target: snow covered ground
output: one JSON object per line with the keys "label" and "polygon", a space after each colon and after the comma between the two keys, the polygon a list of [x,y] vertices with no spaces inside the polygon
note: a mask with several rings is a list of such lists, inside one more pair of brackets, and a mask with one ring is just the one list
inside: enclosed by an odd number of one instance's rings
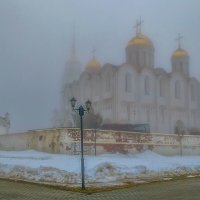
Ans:
{"label": "snow covered ground", "polygon": [[[85,156],[85,167],[86,183],[100,183],[107,184],[125,181],[123,180],[139,179],[142,177],[154,177],[158,176],[169,177],[174,175],[187,174],[200,174],[200,156],[184,156],[182,157],[178,156],[168,157],[159,155],[150,151],[147,151],[143,153],[132,155],[113,154],[93,156]],[[80,155],[75,155],[51,154],[30,150],[25,151],[0,151],[0,176],[23,179],[33,181],[75,185],[80,183]]]}

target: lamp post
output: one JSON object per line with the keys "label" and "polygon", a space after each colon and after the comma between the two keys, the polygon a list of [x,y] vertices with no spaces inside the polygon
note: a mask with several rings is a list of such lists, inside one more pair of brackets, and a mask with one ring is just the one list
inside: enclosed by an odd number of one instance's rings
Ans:
{"label": "lamp post", "polygon": [[83,117],[85,113],[85,112],[89,112],[89,111],[91,107],[91,101],[86,101],[84,106],[82,105],[80,105],[76,107],[76,103],[77,101],[74,97],[70,100],[71,102],[71,104],[73,111],[77,111],[79,114],[80,118],[80,122],[81,136],[81,170],[82,186],[82,190],[86,189],[85,188],[85,184],[84,171],[84,157],[83,140]]}

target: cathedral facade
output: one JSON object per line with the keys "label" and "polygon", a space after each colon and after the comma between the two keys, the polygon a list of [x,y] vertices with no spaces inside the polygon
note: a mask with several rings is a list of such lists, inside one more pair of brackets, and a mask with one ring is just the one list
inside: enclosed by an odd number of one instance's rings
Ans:
{"label": "cathedral facade", "polygon": [[161,68],[155,68],[154,59],[154,46],[151,40],[141,32],[141,28],[137,27],[136,34],[128,43],[125,50],[126,56],[126,61],[121,65],[116,66],[108,63],[102,66],[93,55],[92,60],[88,62],[84,70],[77,79],[70,83],[65,84],[63,91],[63,101],[65,105],[66,120],[69,126],[73,125],[73,120],[71,116],[70,98],[74,96],[79,102],[84,102],[89,99],[92,103],[94,111],[102,116],[104,124],[116,123],[119,124],[150,124],[150,128],[151,132],[169,133],[173,133],[178,124],[183,126],[187,129],[200,129],[200,82],[195,78],[190,76],[189,55],[181,46],[180,36],[179,39],[179,44],[177,49],[172,53],[171,60],[171,72],[167,72]]}

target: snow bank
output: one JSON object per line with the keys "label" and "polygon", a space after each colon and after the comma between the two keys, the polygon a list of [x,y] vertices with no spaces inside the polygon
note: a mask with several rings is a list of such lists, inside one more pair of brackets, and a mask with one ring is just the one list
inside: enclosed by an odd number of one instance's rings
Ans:
{"label": "snow bank", "polygon": [[[86,182],[92,183],[97,182],[106,183],[118,181],[129,178],[140,177],[145,175],[148,176],[160,174],[160,173],[173,174],[196,172],[200,172],[200,156],[184,156],[182,157],[178,156],[168,157],[159,155],[150,151],[145,152],[140,154],[130,155],[112,154],[93,156],[85,156],[85,168]],[[80,155],[75,155],[51,154],[30,150],[28,151],[0,151],[0,174],[3,176],[24,179],[38,181],[64,183],[64,184],[73,183],[73,184],[80,183]]]}

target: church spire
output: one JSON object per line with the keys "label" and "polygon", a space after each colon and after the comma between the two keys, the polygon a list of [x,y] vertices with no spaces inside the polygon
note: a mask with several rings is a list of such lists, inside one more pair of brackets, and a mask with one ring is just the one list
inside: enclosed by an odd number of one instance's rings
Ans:
{"label": "church spire", "polygon": [[76,37],[75,33],[76,29],[75,31],[75,24],[73,27],[72,42],[70,56],[70,61],[77,61],[76,50]]}
{"label": "church spire", "polygon": [[63,75],[63,87],[65,87],[67,83],[71,83],[75,80],[79,80],[78,79],[82,71],[80,62],[78,60],[76,52],[76,39],[75,30],[75,26],[74,24],[72,31],[72,37],[70,41],[71,44],[69,48],[68,55],[69,58],[67,59],[65,71]]}
{"label": "church spire", "polygon": [[92,50],[92,56],[94,60],[95,58],[96,49],[94,47]]}

